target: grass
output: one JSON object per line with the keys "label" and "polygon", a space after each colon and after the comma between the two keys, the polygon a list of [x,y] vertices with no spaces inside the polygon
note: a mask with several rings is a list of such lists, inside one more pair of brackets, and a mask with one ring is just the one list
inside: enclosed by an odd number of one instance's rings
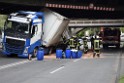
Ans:
{"label": "grass", "polygon": [[124,76],[120,78],[119,83],[124,83]]}

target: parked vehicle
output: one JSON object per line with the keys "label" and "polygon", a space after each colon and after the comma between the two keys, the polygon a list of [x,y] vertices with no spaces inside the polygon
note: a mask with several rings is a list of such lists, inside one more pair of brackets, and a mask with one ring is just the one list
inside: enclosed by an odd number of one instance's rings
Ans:
{"label": "parked vehicle", "polygon": [[121,33],[120,38],[121,38],[120,41],[123,42],[124,42],[124,33]]}
{"label": "parked vehicle", "polygon": [[46,50],[46,48],[49,49],[47,52],[51,51],[50,50],[51,48],[52,50],[54,46],[55,47],[59,46],[60,40],[63,33],[66,29],[69,22],[69,19],[61,15],[49,10],[47,10],[43,12],[36,12],[26,11],[22,11],[14,13],[11,13],[8,17],[5,23],[4,31],[2,33],[2,42],[3,54],[6,55],[16,54],[20,57],[28,57],[29,54],[33,54],[31,55],[36,56],[38,48],[41,47],[45,49]]}
{"label": "parked vehicle", "polygon": [[101,28],[100,37],[101,35],[102,40],[103,48],[105,48],[109,46],[116,46],[118,49],[120,46],[120,35],[121,33],[119,28]]}

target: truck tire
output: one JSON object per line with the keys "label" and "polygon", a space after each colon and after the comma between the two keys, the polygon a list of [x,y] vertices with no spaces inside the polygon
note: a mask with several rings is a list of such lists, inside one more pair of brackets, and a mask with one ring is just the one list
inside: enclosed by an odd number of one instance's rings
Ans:
{"label": "truck tire", "polygon": [[32,60],[32,55],[30,54],[28,54],[28,60]]}
{"label": "truck tire", "polygon": [[120,44],[118,44],[117,43],[116,48],[120,48]]}
{"label": "truck tire", "polygon": [[37,55],[38,48],[36,47],[33,51],[32,57],[36,57]]}
{"label": "truck tire", "polygon": [[108,46],[109,45],[103,44],[103,49],[106,49]]}

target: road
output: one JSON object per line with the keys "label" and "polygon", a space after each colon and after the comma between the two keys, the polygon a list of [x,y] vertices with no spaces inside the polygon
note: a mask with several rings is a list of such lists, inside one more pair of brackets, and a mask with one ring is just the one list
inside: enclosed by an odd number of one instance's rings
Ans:
{"label": "road", "polygon": [[[14,57],[10,57],[0,56],[0,83],[115,83],[116,77],[117,77],[118,69],[119,58],[121,54],[121,49],[110,49],[112,48],[106,50],[102,50],[101,57],[103,58],[85,59],[46,59],[42,61],[38,61],[34,59],[31,61],[27,61],[29,60],[25,59]],[[121,71],[119,72],[124,72],[121,66]],[[122,57],[124,54],[123,52]]]}

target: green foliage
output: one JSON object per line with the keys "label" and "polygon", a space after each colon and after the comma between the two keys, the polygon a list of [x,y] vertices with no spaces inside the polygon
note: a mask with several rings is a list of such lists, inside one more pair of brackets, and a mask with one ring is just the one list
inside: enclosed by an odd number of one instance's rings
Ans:
{"label": "green foliage", "polygon": [[78,38],[79,37],[85,36],[85,32],[88,31],[89,33],[89,35],[93,35],[98,33],[100,30],[100,28],[95,27],[97,28],[93,27],[88,27],[84,29],[83,29],[79,32],[77,34]]}
{"label": "green foliage", "polygon": [[78,37],[82,37],[84,35],[84,31],[80,31],[77,35]]}
{"label": "green foliage", "polygon": [[4,24],[7,17],[6,15],[0,15],[0,29],[4,27]]}
{"label": "green foliage", "polygon": [[121,27],[120,29],[122,32],[123,34],[124,32],[124,27]]}
{"label": "green foliage", "polygon": [[124,83],[124,77],[122,77],[121,79],[120,77],[119,83]]}

